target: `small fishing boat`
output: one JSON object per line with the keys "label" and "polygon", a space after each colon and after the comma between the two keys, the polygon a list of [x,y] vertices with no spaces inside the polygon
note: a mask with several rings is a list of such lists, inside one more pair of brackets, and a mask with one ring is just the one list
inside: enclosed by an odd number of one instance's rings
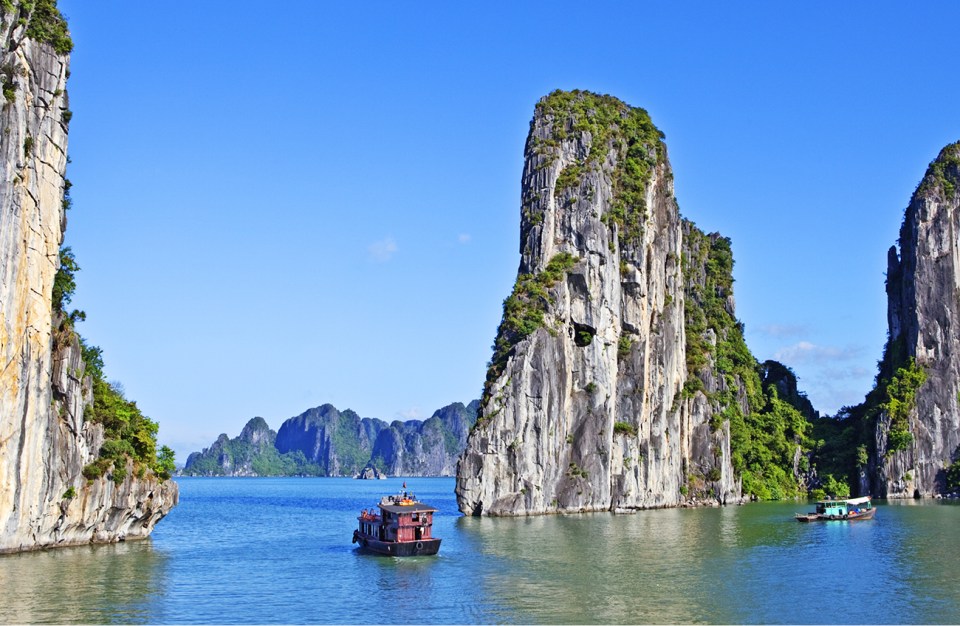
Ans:
{"label": "small fishing boat", "polygon": [[844,520],[849,521],[868,520],[874,517],[876,509],[872,507],[870,497],[860,497],[858,498],[818,501],[814,512],[803,514],[799,513],[795,515],[795,519],[800,522],[825,521]]}
{"label": "small fishing boat", "polygon": [[359,526],[353,533],[353,543],[357,543],[360,547],[382,555],[395,556],[422,556],[435,555],[439,551],[441,539],[432,536],[432,517],[436,509],[416,500],[414,495],[406,492],[404,483],[404,491],[397,495],[384,496],[378,505],[379,511],[373,509],[363,510],[358,518]]}

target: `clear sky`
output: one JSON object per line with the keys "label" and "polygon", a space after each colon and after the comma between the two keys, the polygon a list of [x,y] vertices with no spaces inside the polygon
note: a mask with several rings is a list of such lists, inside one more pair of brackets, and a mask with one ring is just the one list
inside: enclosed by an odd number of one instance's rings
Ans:
{"label": "clear sky", "polygon": [[81,267],[74,302],[89,315],[79,331],[103,350],[107,373],[160,427],[160,440],[176,449],[179,463],[224,432],[235,437],[249,418],[262,415],[275,430],[286,419],[325,402],[382,420],[424,418],[448,403],[479,398],[494,335],[519,262],[520,179],[526,134],[537,99],[557,88],[604,92],[647,110],[666,137],[681,213],[707,231],[719,231],[733,240],[738,317],[746,324],[748,344],[758,359],[777,358],[793,368],[817,409],[827,414],[860,401],[870,388],[886,334],[884,273],[909,197],[941,147],[960,138],[960,82],[955,79],[960,3],[604,2],[313,2],[59,0],[75,41],[69,90],[72,197],[66,240]]}

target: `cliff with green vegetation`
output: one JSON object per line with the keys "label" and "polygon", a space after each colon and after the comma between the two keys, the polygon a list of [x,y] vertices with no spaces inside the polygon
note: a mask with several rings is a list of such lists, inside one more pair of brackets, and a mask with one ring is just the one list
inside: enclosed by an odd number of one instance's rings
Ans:
{"label": "cliff with green vegetation", "polygon": [[224,433],[208,448],[190,455],[182,471],[182,475],[215,476],[277,476],[298,475],[321,476],[357,476],[367,465],[387,475],[418,476],[448,476],[454,473],[457,458],[464,448],[469,431],[476,419],[477,401],[468,404],[454,403],[436,411],[429,419],[387,422],[378,419],[362,418],[349,409],[341,412],[329,404],[314,408],[284,422],[278,432],[271,431],[263,418],[254,418],[245,426],[239,437],[231,439]]}
{"label": "cliff with green vegetation", "polygon": [[515,515],[675,506],[692,502],[732,502],[745,494],[773,498],[798,493],[797,468],[805,445],[806,421],[794,406],[778,397],[775,385],[764,387],[761,367],[747,349],[734,310],[731,248],[726,237],[705,234],[681,220],[673,191],[673,176],[662,135],[645,112],[612,97],[577,91],[556,91],[537,103],[526,146],[521,191],[520,265],[515,287],[504,303],[477,422],[458,467],[456,488],[460,510],[473,515]]}
{"label": "cliff with green vegetation", "polygon": [[0,552],[146,537],[177,501],[177,486],[169,479],[173,466],[172,451],[156,446],[157,425],[104,378],[102,352],[79,338],[74,326],[85,318],[83,312],[68,308],[75,286],[74,274],[79,268],[70,248],[61,248],[70,200],[66,173],[67,133],[71,118],[66,91],[71,38],[54,0],[0,0],[0,76],[3,98],[0,102],[0,158],[3,179],[0,183],[0,421]]}
{"label": "cliff with green vegetation", "polygon": [[960,230],[960,142],[946,146],[928,168],[906,210],[897,245],[889,249],[886,288],[888,299],[888,340],[879,364],[874,387],[859,406],[845,407],[835,419],[821,419],[814,432],[819,445],[813,460],[852,491],[887,498],[931,496],[960,488],[958,462],[960,442],[960,242],[957,235]]}
{"label": "cliff with green vegetation", "polygon": [[703,489],[721,470],[723,457],[729,457],[734,474],[741,483],[743,496],[760,499],[781,499],[803,495],[804,483],[798,479],[806,469],[806,453],[809,448],[809,419],[816,415],[811,403],[798,389],[796,377],[790,369],[774,360],[759,364],[745,343],[742,324],[736,319],[733,295],[733,258],[730,240],[717,234],[705,235],[689,221],[683,222],[685,292],[684,309],[687,376],[682,396],[691,406],[689,412],[704,415],[706,419],[692,438],[693,446],[702,452],[689,465],[687,472],[687,493],[703,496]]}
{"label": "cliff with green vegetation", "polygon": [[318,476],[325,474],[318,464],[308,462],[303,454],[294,452],[282,454],[277,450],[275,444],[277,433],[270,429],[266,421],[260,417],[255,417],[246,424],[238,437],[231,439],[223,433],[208,449],[190,454],[180,474],[191,476],[231,476],[246,477],[269,476]]}

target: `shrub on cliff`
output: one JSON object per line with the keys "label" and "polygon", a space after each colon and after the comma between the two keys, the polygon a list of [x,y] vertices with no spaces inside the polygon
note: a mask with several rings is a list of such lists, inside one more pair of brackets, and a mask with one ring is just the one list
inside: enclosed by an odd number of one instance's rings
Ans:
{"label": "shrub on cliff", "polygon": [[135,470],[141,477],[148,469],[162,479],[169,478],[174,469],[173,451],[165,446],[158,453],[157,446],[158,424],[144,415],[133,401],[127,400],[115,384],[108,383],[102,376],[102,360],[91,369],[101,374],[92,376],[94,403],[85,412],[84,417],[87,421],[104,424],[105,441],[94,464],[101,469],[98,475],[113,467],[113,477],[116,482],[121,482],[125,473],[124,469],[128,458],[133,460]]}
{"label": "shrub on cliff", "polygon": [[564,252],[554,256],[543,270],[536,274],[524,274],[518,277],[512,293],[504,302],[502,319],[493,348],[493,356],[488,366],[487,382],[484,394],[484,403],[488,394],[489,387],[502,373],[510,353],[517,344],[544,325],[544,314],[552,300],[549,293],[578,261],[577,256]]}
{"label": "shrub on cliff", "polygon": [[960,447],[958,447],[954,454],[955,459],[952,464],[947,467],[946,474],[946,488],[948,492],[960,491]]}
{"label": "shrub on cliff", "polygon": [[24,0],[21,4],[21,17],[25,12],[29,14],[29,23],[26,34],[30,38],[38,42],[50,44],[58,54],[65,55],[70,53],[73,48],[73,44],[66,21],[58,9],[56,0]]}
{"label": "shrub on cliff", "polygon": [[[686,398],[706,389],[700,376],[713,376],[724,381],[717,391],[706,395],[715,408],[710,427],[717,431],[727,420],[730,426],[732,467],[742,481],[743,494],[766,500],[794,497],[800,494],[800,486],[793,470],[793,459],[797,450],[806,451],[811,445],[808,434],[810,426],[803,414],[791,403],[781,398],[774,380],[765,385],[762,374],[771,364],[760,365],[744,341],[742,325],[729,310],[728,299],[732,295],[734,262],[730,239],[716,235],[707,235],[694,226],[692,222],[686,222],[683,264],[686,284],[685,315],[687,380],[683,393]],[[784,375],[790,371],[780,366]]]}
{"label": "shrub on cliff", "polygon": [[890,418],[890,429],[888,435],[887,454],[906,449],[912,441],[908,418],[916,403],[916,393],[926,380],[927,376],[925,372],[912,357],[905,366],[898,368],[896,373],[886,387],[886,401],[880,406]]}
{"label": "shrub on cliff", "polygon": [[97,459],[83,469],[84,476],[91,479],[98,478],[113,468],[112,477],[115,482],[122,482],[126,474],[126,460],[132,458],[135,470],[141,477],[148,469],[163,480],[169,479],[175,468],[173,451],[165,446],[157,450],[157,423],[144,416],[135,403],[126,399],[121,389],[105,380],[102,351],[99,347],[90,345],[75,330],[76,323],[86,318],[85,313],[77,310],[67,313],[66,308],[71,301],[76,288],[75,274],[80,268],[70,247],[60,249],[60,265],[55,276],[51,297],[52,312],[61,316],[60,333],[76,336],[80,344],[85,376],[91,379],[94,403],[86,409],[84,415],[85,420],[104,425],[105,440]]}

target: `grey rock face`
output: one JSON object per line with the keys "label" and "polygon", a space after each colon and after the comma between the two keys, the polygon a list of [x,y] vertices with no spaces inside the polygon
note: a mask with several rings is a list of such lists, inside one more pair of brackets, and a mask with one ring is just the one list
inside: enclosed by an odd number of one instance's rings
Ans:
{"label": "grey rock face", "polygon": [[[681,394],[687,379],[684,320],[685,284],[681,268],[683,229],[673,193],[672,173],[661,138],[645,113],[606,95],[555,92],[539,102],[527,142],[522,183],[521,260],[517,287],[505,309],[478,421],[458,465],[456,490],[460,509],[467,514],[518,515],[676,506],[684,500],[681,490],[694,466],[719,470],[711,473],[719,499],[740,497],[730,464],[728,428],[711,431],[709,423],[713,410],[704,393]],[[572,260],[558,279],[549,279],[562,259]]]}
{"label": "grey rock face", "polygon": [[[68,107],[66,92],[67,57],[56,54],[51,47],[26,38],[26,26],[6,15],[0,33],[0,74],[7,87],[0,111],[0,264],[0,500],[0,552],[146,537],[156,523],[177,503],[178,494],[175,482],[136,478],[132,471],[120,486],[105,478],[89,481],[81,475],[84,465],[96,459],[104,437],[101,426],[83,422],[83,407],[90,402],[89,383],[84,381],[80,348],[74,335],[59,330],[61,320],[52,318],[51,296],[65,224],[63,201],[68,127],[63,116]],[[14,2],[16,12],[22,3]]]}
{"label": "grey rock face", "polygon": [[348,409],[341,412],[331,405],[327,404],[310,410],[284,422],[277,433],[276,447],[280,454],[299,450],[310,460],[326,469],[327,475],[336,476],[352,476],[357,474],[369,460],[376,434],[387,425],[380,420],[363,420],[354,412]]}
{"label": "grey rock face", "polygon": [[887,280],[889,340],[894,352],[902,351],[926,371],[927,379],[917,392],[916,405],[909,418],[909,427],[913,440],[906,450],[887,454],[888,416],[881,415],[877,426],[876,455],[871,464],[875,469],[872,492],[887,497],[907,497],[931,495],[945,491],[944,471],[960,445],[960,407],[957,402],[960,391],[960,194],[960,144],[952,144],[944,148],[930,167],[908,206],[900,232],[899,253],[895,246],[889,250]]}

